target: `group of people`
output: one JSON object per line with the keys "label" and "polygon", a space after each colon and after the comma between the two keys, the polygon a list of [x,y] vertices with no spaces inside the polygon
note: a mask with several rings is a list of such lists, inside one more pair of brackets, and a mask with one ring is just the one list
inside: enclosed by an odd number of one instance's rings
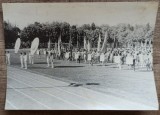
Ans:
{"label": "group of people", "polygon": [[[56,50],[54,49],[48,50],[50,49],[38,49],[35,54],[41,57],[41,55],[45,56],[46,60],[47,66],[48,67],[54,68],[54,59],[61,59],[70,61],[74,61],[77,63],[82,63],[80,62],[91,64],[89,65],[99,64],[104,65],[108,63],[113,63],[118,65],[116,66],[120,69],[122,69],[122,65],[128,65],[128,69],[134,69],[134,71],[136,67],[139,68],[143,68],[143,67],[147,68],[147,70],[151,69],[152,71],[152,63],[153,65],[152,56],[152,52],[151,48],[109,48],[104,52],[98,51],[95,49],[90,50],[92,51],[88,51],[84,49],[75,49],[71,51],[69,50],[64,50],[59,54],[60,53]],[[21,52],[20,55],[21,68],[23,68],[27,69],[27,56],[26,52]],[[10,54],[7,50],[6,55],[6,62],[9,66],[10,64]],[[29,53],[29,62],[30,64],[34,64],[34,55],[31,55],[31,53]]]}
{"label": "group of people", "polygon": [[[121,69],[122,67],[122,65],[128,65],[128,69],[134,69],[134,71],[136,67],[139,68],[143,68],[143,67],[147,68],[147,70],[151,69],[151,71],[153,67],[152,50],[151,48],[118,48],[110,49],[109,48],[105,51],[107,52],[101,52],[96,50],[88,51],[82,49],[78,50],[76,49],[72,51],[72,53],[68,50],[67,52],[67,50],[62,53],[64,53],[62,57],[63,60],[63,56],[66,60],[76,61],[78,63],[83,62],[88,63],[92,65],[98,63],[102,64],[100,65],[104,65],[107,63],[113,63],[117,64],[118,68]],[[50,51],[56,56],[53,56],[53,58],[56,58],[57,53],[53,50]]]}

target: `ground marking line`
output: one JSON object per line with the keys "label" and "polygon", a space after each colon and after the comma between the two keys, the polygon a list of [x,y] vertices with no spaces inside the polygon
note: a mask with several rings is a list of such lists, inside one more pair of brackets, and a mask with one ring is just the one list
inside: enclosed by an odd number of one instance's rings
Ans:
{"label": "ground marking line", "polygon": [[[88,98],[78,95],[74,93],[71,93],[71,92],[55,87],[58,89],[66,92],[72,94],[83,98],[87,100],[90,100]],[[125,100],[125,101],[135,104],[139,104],[144,105],[144,104],[131,101],[127,100]],[[42,82],[36,79],[30,77],[30,78],[27,79],[31,79],[35,81],[40,82],[44,84],[49,85],[47,84]],[[107,106],[105,104],[95,101],[95,102],[100,104],[104,106]],[[90,91],[95,93],[98,94],[100,93],[89,89]],[[122,100],[122,98],[114,97],[115,98]],[[81,87],[82,88],[86,90],[87,92],[88,90],[88,89]],[[24,78],[27,78],[23,76],[21,76]],[[26,73],[30,73],[28,72],[26,71]],[[110,108],[114,109],[111,107],[110,107]],[[38,76],[37,73],[36,75]],[[46,79],[45,76],[44,78]],[[49,81],[48,83],[50,83]],[[51,86],[50,84],[49,86]],[[43,77],[43,76],[42,75],[42,77]],[[146,106],[146,105],[145,104],[145,106]]]}
{"label": "ground marking line", "polygon": [[18,109],[15,105],[8,100],[6,98],[6,102],[11,105],[14,109]]}
{"label": "ground marking line", "polygon": [[[62,89],[60,89],[60,90],[70,93],[70,94],[76,95],[80,97],[82,97],[83,96],[77,95],[77,94],[73,94],[74,93],[69,92]],[[31,79],[41,83],[40,82],[44,84],[46,84],[46,83],[44,83],[36,79],[35,79],[32,77],[32,78],[28,78],[28,79]],[[127,100],[129,102],[134,104],[141,104],[142,105],[142,103],[137,103],[130,101]],[[98,94],[98,92],[92,90],[89,91],[94,92]],[[34,75],[36,75],[36,77],[38,77],[38,74],[33,73]],[[40,75],[42,77],[46,79],[50,79],[42,76],[42,75]],[[30,73],[31,72],[25,71],[25,73]],[[88,90],[89,89],[83,88],[82,86],[81,88],[85,89],[85,90]],[[23,76],[24,78],[27,78]],[[87,98],[83,97],[84,98],[87,99]],[[118,98],[118,99],[121,99],[121,98]],[[21,70],[22,72],[23,70]],[[49,84],[50,82],[48,82]],[[59,89],[58,87],[57,89]],[[100,104],[102,104],[101,102]],[[50,86],[52,86],[50,85]],[[31,73],[32,73],[32,72]],[[54,79],[53,79],[54,80]],[[58,80],[57,80],[58,81]],[[48,85],[48,84],[47,84]],[[116,97],[117,98],[117,97]],[[126,101],[126,100],[125,100]],[[98,102],[97,102],[98,103]],[[144,105],[144,104],[143,104]],[[106,105],[105,106],[106,106]],[[112,109],[113,109],[113,108]]]}
{"label": "ground marking line", "polygon": [[22,94],[30,99],[34,101],[47,108],[48,109],[49,109],[51,108],[46,105],[40,102],[28,95],[16,89],[13,88],[15,87],[12,87],[14,86],[8,85],[14,89],[13,90],[16,90],[14,91],[18,92]]}
{"label": "ground marking line", "polygon": [[[34,88],[34,89],[49,95],[58,99],[64,102],[72,105],[80,109],[80,107],[74,104],[60,98],[48,93],[44,91],[39,90],[41,89]],[[32,87],[31,85],[26,84],[26,83],[19,80],[17,80],[13,78],[10,77],[8,78],[13,79],[18,82],[26,85]]]}
{"label": "ground marking line", "polygon": [[[62,89],[55,87],[53,88],[55,88],[68,93],[82,98],[88,101],[91,101],[89,99],[80,95],[78,95],[74,93],[72,93],[63,89]],[[32,79],[33,80],[41,83],[42,84],[49,85],[38,80],[32,78],[28,78],[28,79]],[[95,101],[94,102],[104,106],[106,107],[106,105],[97,101],[92,100],[94,101],[91,102]],[[107,107],[112,109],[114,108],[112,107]],[[24,78],[23,75],[22,77]],[[50,83],[49,81],[48,83]],[[50,84],[49,86],[51,86]],[[85,89],[85,88],[84,87],[84,89]],[[87,90],[88,90],[88,89],[87,88]]]}

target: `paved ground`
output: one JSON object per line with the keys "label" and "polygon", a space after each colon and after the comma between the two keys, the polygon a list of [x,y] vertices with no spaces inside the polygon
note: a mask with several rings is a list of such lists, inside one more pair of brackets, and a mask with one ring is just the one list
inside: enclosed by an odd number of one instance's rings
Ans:
{"label": "paved ground", "polygon": [[[20,65],[19,60],[19,55],[15,55],[13,52],[11,60],[12,67],[8,67],[8,85],[13,85],[14,89],[9,86],[7,97],[8,96],[12,99],[13,97],[17,98],[17,95],[11,95],[13,91],[17,94],[17,90],[23,91],[32,89],[32,93],[35,95],[43,94],[41,91],[39,94],[35,94],[38,88],[51,92],[55,87],[52,90],[51,86],[52,88],[56,83],[56,88],[61,88],[66,91],[70,91],[72,93],[77,93],[82,96],[86,97],[84,94],[87,94],[87,98],[88,97],[92,96],[96,97],[93,99],[103,99],[106,107],[102,108],[96,103],[97,106],[89,105],[83,102],[85,106],[81,109],[127,109],[135,109],[132,105],[128,104],[133,102],[137,104],[135,107],[143,109],[147,109],[145,105],[146,105],[152,109],[156,109],[158,108],[156,92],[154,79],[152,71],[147,71],[144,69],[133,71],[134,70],[129,70],[124,65],[122,70],[117,69],[115,64],[106,64],[106,66],[100,66],[99,64],[92,66],[85,64],[76,64],[75,62],[71,62],[59,60],[55,60],[54,65],[55,63],[55,69],[47,68],[46,65],[45,58],[42,56],[41,58],[37,58],[34,65],[29,65],[28,70],[19,70]],[[57,93],[53,95],[63,96],[61,98],[71,101],[70,98],[60,95],[57,91]],[[9,104],[11,103],[8,99],[6,106],[7,108],[15,105]],[[33,77],[35,79],[43,80],[39,83],[32,81]],[[71,83],[76,83],[76,87],[67,87]],[[48,81],[53,83],[49,86],[43,86],[44,84],[48,84]],[[113,101],[119,99],[117,103]],[[35,88],[25,88],[27,87],[33,87]],[[66,109],[75,109],[70,106],[71,108]],[[25,86],[23,83],[20,82],[25,82]],[[20,81],[16,81],[18,78]],[[66,83],[63,85],[60,83]],[[36,89],[35,87],[36,85],[38,85]],[[109,98],[105,97],[109,95]],[[137,107],[143,105],[143,107]],[[36,78],[32,75],[37,76]],[[95,95],[99,94],[102,96]],[[43,108],[38,107],[42,110]],[[31,82],[33,84],[28,84]],[[118,107],[121,105],[123,107]],[[55,104],[51,105],[54,106]],[[128,108],[125,107],[129,106]],[[50,108],[54,109],[53,107]],[[107,101],[112,101],[110,102]],[[81,103],[80,106],[81,107]]]}
{"label": "paved ground", "polygon": [[143,104],[131,101],[126,100],[121,98],[91,90],[83,87],[77,87],[69,86],[69,83],[64,82],[46,77],[33,73],[22,70],[12,67],[8,67],[8,85],[7,92],[6,109],[18,109],[22,110],[24,109],[28,110],[30,109],[47,110],[60,110],[73,110],[77,109],[84,110],[92,109],[109,110],[137,110],[135,109],[144,110],[152,110],[156,109],[156,107]]}

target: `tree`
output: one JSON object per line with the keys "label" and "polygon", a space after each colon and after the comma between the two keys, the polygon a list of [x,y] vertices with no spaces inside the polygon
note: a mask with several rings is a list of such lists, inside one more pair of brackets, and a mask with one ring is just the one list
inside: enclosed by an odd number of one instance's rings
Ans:
{"label": "tree", "polygon": [[85,36],[84,31],[82,27],[78,27],[77,29],[78,35],[77,41],[78,45],[77,45],[79,49],[81,46],[83,46],[84,42],[85,42],[84,39]]}
{"label": "tree", "polygon": [[13,26],[11,23],[4,21],[4,30],[5,44],[6,48],[14,48],[14,45],[16,41],[19,36],[18,33],[20,33],[21,30],[15,25]]}
{"label": "tree", "polygon": [[70,43],[74,46],[78,45],[77,44],[77,39],[78,33],[76,25],[73,25],[70,29]]}
{"label": "tree", "polygon": [[106,31],[103,43],[101,50],[103,52],[105,52],[107,47],[107,41],[111,40],[109,39],[108,38],[108,32]]}
{"label": "tree", "polygon": [[64,43],[68,43],[70,38],[70,24],[66,22],[62,22],[64,23],[61,23],[61,30],[62,42]]}

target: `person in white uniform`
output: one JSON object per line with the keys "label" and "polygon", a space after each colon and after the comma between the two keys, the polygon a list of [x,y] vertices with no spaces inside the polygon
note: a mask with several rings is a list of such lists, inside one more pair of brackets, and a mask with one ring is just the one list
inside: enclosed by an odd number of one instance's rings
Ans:
{"label": "person in white uniform", "polygon": [[30,51],[29,53],[29,64],[33,63],[32,62],[32,57]]}
{"label": "person in white uniform", "polygon": [[83,56],[85,64],[86,62],[87,64],[87,53],[85,49]]}
{"label": "person in white uniform", "polygon": [[140,62],[140,66],[141,68],[144,67],[144,58],[142,53],[140,53],[139,56]]}
{"label": "person in white uniform", "polygon": [[152,52],[150,52],[149,55],[150,67],[152,71],[153,69],[153,59]]}
{"label": "person in white uniform", "polygon": [[45,56],[46,54],[46,50],[44,48],[43,53]]}
{"label": "person in white uniform", "polygon": [[121,53],[119,53],[117,57],[117,61],[118,67],[121,71],[122,66],[121,68]]}
{"label": "person in white uniform", "polygon": [[131,53],[128,53],[127,57],[126,58],[126,64],[128,65],[128,69],[132,69],[131,68],[133,64],[133,55],[132,57]]}
{"label": "person in white uniform", "polygon": [[40,54],[40,50],[38,48],[36,52],[37,54],[38,56]]}
{"label": "person in white uniform", "polygon": [[8,50],[6,53],[6,64],[9,65],[10,65],[10,52]]}
{"label": "person in white uniform", "polygon": [[32,64],[34,64],[34,53],[33,55],[31,54],[30,53],[31,63]]}
{"label": "person in white uniform", "polygon": [[21,68],[25,67],[24,66],[23,61],[23,53],[21,51],[20,56],[20,58]]}
{"label": "person in white uniform", "polygon": [[23,57],[24,64],[24,68],[27,69],[27,55],[25,51]]}
{"label": "person in white uniform", "polygon": [[90,62],[88,63],[91,64],[91,52],[89,52],[88,55],[88,59],[86,59]]}
{"label": "person in white uniform", "polygon": [[78,58],[79,56],[78,52],[75,52],[75,58],[77,64],[78,62]]}
{"label": "person in white uniform", "polygon": [[101,53],[100,56],[100,61],[103,66],[104,64],[105,57],[104,53]]}
{"label": "person in white uniform", "polygon": [[53,53],[51,53],[50,60],[51,64],[51,68],[54,68],[54,57]]}
{"label": "person in white uniform", "polygon": [[50,67],[50,61],[51,51],[47,51],[47,67]]}

